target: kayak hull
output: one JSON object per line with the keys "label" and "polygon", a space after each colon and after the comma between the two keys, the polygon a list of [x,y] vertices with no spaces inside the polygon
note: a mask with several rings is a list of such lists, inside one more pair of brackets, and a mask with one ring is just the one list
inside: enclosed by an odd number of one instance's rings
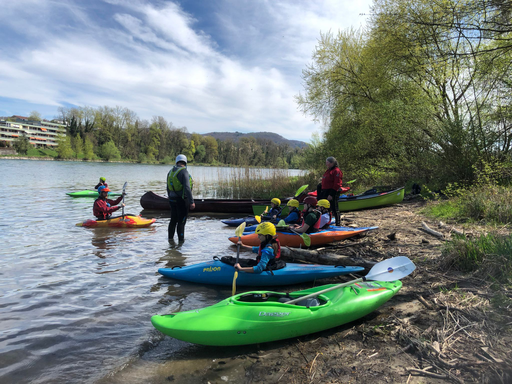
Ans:
{"label": "kayak hull", "polygon": [[80,223],[78,223],[75,225],[81,227],[98,228],[143,228],[148,227],[153,224],[156,220],[155,218],[151,219],[145,219],[140,216],[125,215],[124,217],[118,217],[106,220],[96,220],[90,219]]}
{"label": "kayak hull", "polygon": [[[95,190],[83,190],[85,191],[81,191],[66,193],[66,194],[71,197],[83,197],[98,198],[99,196],[98,192]],[[109,197],[110,196],[121,196],[121,194],[120,193],[116,193],[108,192]]]}
{"label": "kayak hull", "polygon": [[152,325],[162,333],[181,340],[197,344],[217,346],[229,346],[253,344],[291,338],[321,331],[354,321],[374,311],[388,301],[398,292],[402,285],[400,281],[392,282],[371,282],[357,283],[319,295],[317,305],[307,306],[303,303],[287,304],[281,302],[323,290],[335,285],[327,285],[290,293],[287,298],[285,293],[260,291],[238,294],[206,308],[160,316],[156,315],[151,318]]}
{"label": "kayak hull", "polygon": [[[340,227],[335,227],[337,230],[324,230],[309,234],[308,235],[311,241],[311,246],[325,245],[333,242],[342,240],[379,228],[377,227],[364,227],[360,228]],[[304,240],[297,234],[289,232],[279,232],[278,230],[277,235],[281,246],[298,247],[305,247]],[[242,235],[241,240],[244,245],[255,246],[259,246],[259,241],[257,235],[254,233],[251,233]],[[228,239],[236,244],[239,237],[233,236]]]}
{"label": "kayak hull", "polygon": [[[323,278],[329,278],[363,271],[364,267],[350,267],[302,264],[287,263],[285,268],[272,271],[264,271],[260,274],[239,272],[236,282],[236,286],[276,286],[296,284]],[[233,286],[234,267],[219,260],[213,260],[184,267],[162,268],[158,269],[159,273],[166,277],[195,283]]]}
{"label": "kayak hull", "polygon": [[245,224],[250,226],[254,225],[257,225],[258,221],[253,217],[248,217],[244,218],[226,220],[221,220],[221,222],[231,227],[237,227],[243,223],[243,222],[247,223]]}

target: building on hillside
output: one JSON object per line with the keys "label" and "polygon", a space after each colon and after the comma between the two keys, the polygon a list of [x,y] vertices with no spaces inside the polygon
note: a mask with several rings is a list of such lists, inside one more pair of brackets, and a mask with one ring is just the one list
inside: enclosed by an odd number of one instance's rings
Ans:
{"label": "building on hillside", "polygon": [[0,141],[2,141],[10,144],[20,136],[24,136],[28,138],[30,143],[36,147],[56,147],[58,136],[66,134],[66,127],[64,124],[54,123],[46,120],[36,121],[29,120],[29,118],[15,115],[7,120],[0,120]]}

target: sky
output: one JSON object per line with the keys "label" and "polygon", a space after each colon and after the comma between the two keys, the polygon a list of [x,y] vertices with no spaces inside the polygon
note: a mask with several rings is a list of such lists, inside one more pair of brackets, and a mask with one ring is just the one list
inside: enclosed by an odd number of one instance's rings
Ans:
{"label": "sky", "polygon": [[312,60],[312,55],[321,33],[360,28],[365,24],[371,0],[186,0],[179,1],[149,0],[0,0],[0,116],[27,115],[36,110],[46,119],[58,117],[58,107],[123,107],[134,111],[139,118],[150,120],[154,116],[161,116],[177,127],[186,127],[189,132],[203,133],[224,131],[253,132],[270,131],[291,139],[309,141],[314,132],[320,132],[323,127],[298,109],[295,96],[304,91],[301,73]]}

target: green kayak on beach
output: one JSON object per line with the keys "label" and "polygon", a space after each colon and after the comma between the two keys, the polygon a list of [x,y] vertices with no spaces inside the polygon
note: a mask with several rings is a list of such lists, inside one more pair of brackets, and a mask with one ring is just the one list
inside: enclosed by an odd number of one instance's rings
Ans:
{"label": "green kayak on beach", "polygon": [[[85,197],[98,198],[99,196],[98,192],[95,190],[84,190],[82,191],[66,193],[68,196],[75,197]],[[115,193],[109,192],[108,195],[111,196],[121,196],[121,193]]]}
{"label": "green kayak on beach", "polygon": [[291,304],[284,302],[336,286],[335,284],[321,286],[288,294],[270,291],[257,291],[238,294],[206,308],[162,315],[152,316],[151,321],[154,327],[161,332],[177,339],[197,344],[217,346],[228,346],[253,344],[291,338],[321,331],[354,321],[374,311],[393,297],[403,285],[400,280],[390,282],[374,281],[358,282]]}

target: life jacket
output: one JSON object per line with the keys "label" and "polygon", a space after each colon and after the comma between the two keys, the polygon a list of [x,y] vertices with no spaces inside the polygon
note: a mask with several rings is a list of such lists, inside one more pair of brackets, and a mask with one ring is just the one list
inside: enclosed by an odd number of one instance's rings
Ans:
{"label": "life jacket", "polygon": [[279,207],[273,208],[267,213],[268,214],[262,215],[262,219],[265,220],[271,220],[272,218],[272,216],[276,215],[276,219],[279,220],[282,210],[281,206],[277,206]]}
{"label": "life jacket", "polygon": [[[319,214],[318,219],[314,226],[313,227],[320,224],[319,222],[322,214],[318,209],[313,209],[312,213],[313,212],[315,212]],[[300,226],[303,226],[305,221],[306,216],[311,212],[304,213],[303,211],[302,213],[302,219],[300,223]]]}
{"label": "life jacket", "polygon": [[316,223],[315,222],[314,228],[318,230],[325,228],[327,228],[330,224],[332,220],[332,213],[333,212],[329,211],[329,219],[327,223],[321,228],[320,227],[321,221],[321,217],[324,215],[321,213],[320,217]]}
{"label": "life jacket", "polygon": [[292,208],[289,212],[290,214],[294,212],[296,212],[298,215],[297,223],[303,223],[303,212],[297,208],[296,207],[292,207]]}
{"label": "life jacket", "polygon": [[[281,252],[281,248],[280,244],[279,239],[275,238],[275,240],[278,246],[277,252],[275,252],[275,257],[272,259],[270,259],[266,267],[266,271],[267,270],[277,269],[278,268],[274,268],[278,263],[280,260]],[[261,259],[262,253],[262,245],[260,244],[259,246],[257,258],[256,259],[257,263],[259,263]],[[273,249],[271,243],[269,243],[264,247],[271,247],[273,251]]]}
{"label": "life jacket", "polygon": [[[181,190],[181,197],[184,198],[185,192],[185,191],[182,184],[178,179],[178,175],[182,170],[187,168],[186,166],[184,167],[177,167],[175,166],[169,173],[167,179],[167,183],[168,189],[173,191],[178,194]],[[189,180],[191,191],[193,187],[193,180],[189,173]]]}

